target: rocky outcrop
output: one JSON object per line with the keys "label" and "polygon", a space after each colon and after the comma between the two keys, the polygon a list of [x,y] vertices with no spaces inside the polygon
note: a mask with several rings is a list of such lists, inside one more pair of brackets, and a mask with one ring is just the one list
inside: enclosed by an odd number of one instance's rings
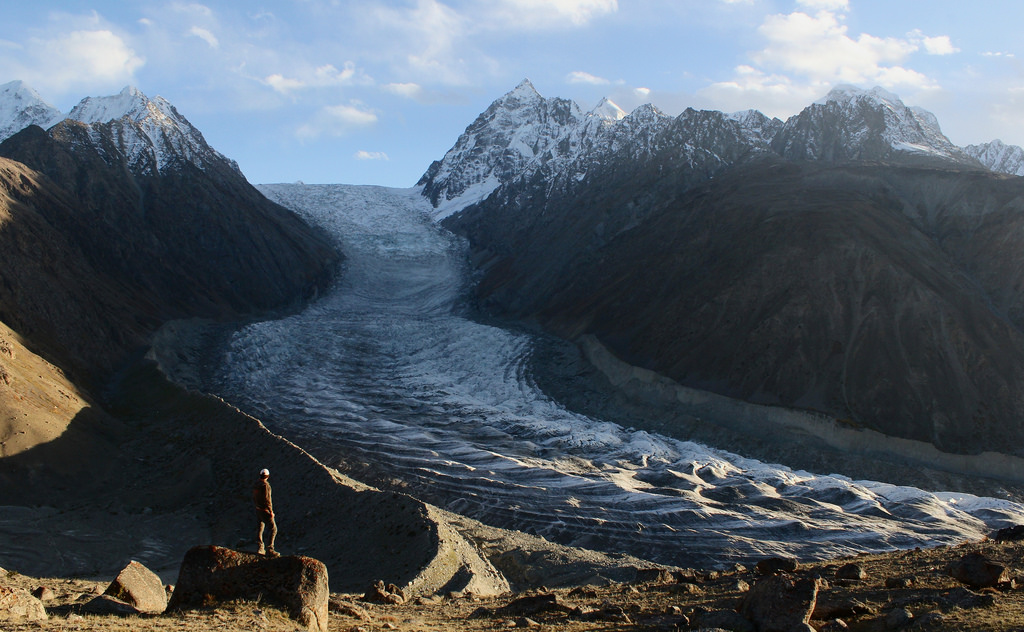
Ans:
{"label": "rocky outcrop", "polygon": [[0,586],[0,621],[7,620],[18,620],[37,621],[46,620],[48,616],[42,601],[32,595],[25,589]]}
{"label": "rocky outcrop", "polygon": [[270,558],[213,546],[202,546],[191,548],[183,559],[176,586],[166,610],[172,611],[209,606],[213,602],[241,599],[274,603],[286,609],[293,618],[312,632],[326,632],[328,628],[329,585],[327,567],[321,562],[310,557],[290,556]]}
{"label": "rocky outcrop", "polygon": [[129,604],[140,612],[147,613],[161,613],[167,608],[167,595],[160,577],[138,562],[133,560],[123,569],[105,590],[104,594]]}

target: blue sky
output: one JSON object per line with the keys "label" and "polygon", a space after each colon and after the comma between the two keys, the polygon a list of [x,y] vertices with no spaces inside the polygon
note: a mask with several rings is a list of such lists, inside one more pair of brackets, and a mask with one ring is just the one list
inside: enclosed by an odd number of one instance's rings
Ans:
{"label": "blue sky", "polygon": [[670,115],[689,107],[731,111],[753,108],[785,119],[838,85],[881,86],[935,113],[950,139],[961,145],[996,139],[1024,146],[1024,47],[1019,32],[1024,20],[1024,3],[1017,0],[623,0],[266,0],[201,2],[40,0],[5,5],[0,30],[0,84],[20,78],[65,113],[83,97],[113,94],[131,84],[150,96],[162,95],[203,132],[210,144],[236,161],[252,183],[297,181],[411,186],[489,103],[528,77],[543,95],[571,98],[587,111],[606,95],[627,111],[649,101]]}

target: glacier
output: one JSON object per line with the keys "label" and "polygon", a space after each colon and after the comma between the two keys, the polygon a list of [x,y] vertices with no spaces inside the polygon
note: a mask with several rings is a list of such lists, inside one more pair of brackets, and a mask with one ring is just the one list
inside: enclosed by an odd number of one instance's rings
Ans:
{"label": "glacier", "polygon": [[262,185],[264,194],[331,232],[349,258],[333,289],[298,314],[246,325],[235,331],[209,361],[205,388],[264,420],[272,428],[328,463],[383,487],[407,493],[493,525],[530,532],[564,544],[632,554],[669,565],[715,567],[780,554],[812,559],[979,539],[995,528],[1024,523],[1024,506],[1007,500],[946,493],[794,470],[687,441],[625,427],[612,418],[591,418],[571,411],[541,390],[530,359],[539,347],[536,335],[476,320],[465,301],[471,279],[462,242],[432,221],[434,209],[418,188],[393,189],[366,185]]}

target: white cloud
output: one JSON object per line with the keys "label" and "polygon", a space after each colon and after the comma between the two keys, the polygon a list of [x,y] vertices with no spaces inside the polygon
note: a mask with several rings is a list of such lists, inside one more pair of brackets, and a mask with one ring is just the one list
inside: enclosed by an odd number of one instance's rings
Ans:
{"label": "white cloud", "polygon": [[919,31],[909,32],[905,38],[876,36],[868,33],[851,34],[845,22],[845,11],[849,10],[848,0],[798,0],[798,6],[807,10],[766,16],[757,32],[765,39],[764,47],[749,54],[750,63],[737,66],[731,79],[713,83],[699,92],[716,107],[731,109],[758,107],[771,114],[786,116],[826,93],[833,85],[845,83],[868,87],[878,85],[892,89],[928,90],[938,87],[936,80],[906,65],[909,58],[920,51],[937,56],[958,52],[948,36],[926,37]]}
{"label": "white cloud", "polygon": [[183,3],[177,2],[171,4],[171,8],[175,11],[201,17],[210,17],[213,15],[213,11],[208,7],[199,3]]}
{"label": "white cloud", "polygon": [[642,99],[646,99],[650,95],[651,91],[649,88],[643,87],[638,87],[633,90],[635,95]]}
{"label": "white cloud", "polygon": [[390,53],[396,56],[395,62],[415,77],[430,77],[433,82],[450,85],[468,85],[472,83],[466,69],[467,63],[457,47],[465,38],[471,27],[470,22],[461,14],[438,0],[416,0],[415,6],[409,9],[380,6],[366,14],[369,20],[367,27],[374,31],[380,31],[377,36],[400,44]]}
{"label": "white cloud", "polygon": [[[428,90],[435,86],[477,86],[482,76],[500,74],[504,71],[502,64],[488,55],[493,38],[518,37],[519,32],[582,28],[600,18],[618,12],[618,0],[493,0],[486,2],[453,2],[449,0],[409,0],[401,3],[392,2],[373,4],[358,14],[362,25],[357,29],[377,57],[388,58],[395,82],[416,82]],[[386,41],[391,45],[381,48],[377,43]]]}
{"label": "white cloud", "polygon": [[758,30],[769,41],[766,47],[753,55],[754,62],[761,68],[773,68],[794,73],[811,80],[858,84],[876,82],[890,70],[888,65],[900,62],[918,48],[914,43],[894,38],[880,38],[867,34],[861,34],[855,39],[847,35],[847,27],[839,22],[835,13],[821,12],[814,17],[798,12],[794,14],[769,16]]}
{"label": "white cloud", "polygon": [[353,80],[357,73],[356,67],[354,62],[349,61],[344,64],[343,70],[338,70],[334,65],[328,64],[317,67],[314,72],[315,77],[318,85],[344,85]]}
{"label": "white cloud", "polygon": [[797,5],[813,11],[829,11],[831,12],[848,10],[848,0],[797,0]]}
{"label": "white cloud", "polygon": [[422,88],[419,84],[413,83],[390,83],[382,86],[382,89],[388,92],[405,98],[414,99],[420,96],[422,92]]}
{"label": "white cloud", "polygon": [[377,122],[379,116],[374,112],[360,107],[360,103],[344,104],[323,107],[316,114],[311,121],[299,127],[295,134],[301,139],[313,139],[325,136],[342,136],[358,129],[371,126]]}
{"label": "white cloud", "polygon": [[797,84],[785,75],[766,73],[747,64],[736,68],[733,79],[715,83],[700,91],[700,95],[710,100],[714,107],[726,111],[736,111],[754,107],[769,115],[785,117],[817,98],[829,87],[824,84]]}
{"label": "white cloud", "polygon": [[947,55],[956,53],[961,51],[952,44],[949,36],[940,36],[936,37],[927,37],[923,39],[923,45],[926,52],[933,55]]}
{"label": "white cloud", "polygon": [[572,84],[607,85],[611,83],[608,79],[602,78],[583,71],[572,71],[567,76],[567,81]]}
{"label": "white cloud", "polygon": [[378,160],[389,161],[389,156],[384,152],[372,152],[361,150],[355,153],[354,157],[358,160],[362,161],[371,160]]}
{"label": "white cloud", "polygon": [[216,49],[220,46],[218,39],[209,30],[196,26],[192,26],[189,31],[189,35],[197,37],[207,43],[211,48]]}
{"label": "white cloud", "polygon": [[1009,52],[991,51],[986,51],[981,53],[982,56],[987,57],[1000,57],[1013,58],[1015,57],[1014,53]]}
{"label": "white cloud", "polygon": [[354,127],[361,127],[373,124],[378,120],[377,115],[371,111],[360,109],[353,105],[337,105],[333,106],[327,106],[323,110],[331,119],[336,121],[345,126]]}
{"label": "white cloud", "polygon": [[350,61],[345,63],[342,70],[337,69],[334,65],[328,64],[305,70],[295,77],[286,77],[277,73],[266,76],[261,81],[281,94],[285,94],[302,89],[345,86],[357,83],[367,84],[373,81],[355,67],[355,63]]}
{"label": "white cloud", "polygon": [[279,74],[273,74],[264,78],[263,82],[271,87],[276,91],[285,94],[291,91],[303,88],[306,84],[299,80],[285,77]]}
{"label": "white cloud", "polygon": [[492,15],[486,19],[492,24],[506,28],[546,29],[571,26],[576,27],[585,25],[595,19],[618,11],[618,0],[503,0],[486,5]]}
{"label": "white cloud", "polygon": [[22,50],[30,64],[13,63],[9,65],[23,68],[21,73],[27,82],[43,91],[66,92],[80,87],[93,85],[114,86],[133,82],[134,73],[145,64],[145,59],[137,54],[121,37],[110,30],[101,29],[97,30],[76,30],[47,39],[31,38]]}

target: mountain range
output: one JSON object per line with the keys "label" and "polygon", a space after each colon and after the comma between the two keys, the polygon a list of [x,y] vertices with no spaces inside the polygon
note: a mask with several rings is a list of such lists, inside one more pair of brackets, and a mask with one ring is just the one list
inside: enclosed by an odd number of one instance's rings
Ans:
{"label": "mountain range", "polygon": [[[688,109],[673,117],[648,104],[627,113],[607,99],[586,113],[572,100],[542,97],[527,79],[486,109],[417,183],[435,209],[435,219],[469,239],[472,261],[480,272],[476,293],[484,310],[537,325],[570,339],[591,336],[625,361],[690,386],[760,404],[805,409],[896,437],[920,440],[956,453],[1024,451],[1024,300],[1024,267],[1018,263],[1024,150],[998,142],[958,147],[943,134],[935,116],[884,90],[842,86],[785,121],[752,110],[734,113]],[[7,191],[32,210],[38,233],[4,248],[18,264],[4,267],[0,318],[75,375],[105,375],[163,321],[188,316],[226,317],[284,305],[328,279],[339,257],[325,238],[251,188],[232,161],[215,151],[170,103],[129,88],[114,96],[85,99],[65,117],[19,81],[0,87],[0,156],[9,159]],[[54,268],[40,267],[37,240],[58,251],[44,257]],[[68,285],[64,294],[32,291],[45,284]]]}
{"label": "mountain range", "polygon": [[[1024,150],[997,142],[958,148],[943,135],[935,117],[880,89],[839,88],[784,122],[755,111],[731,113],[692,110],[670,117],[649,104],[627,114],[607,99],[587,113],[570,100],[542,98],[527,80],[490,105],[417,184],[441,224],[467,238],[480,309],[587,344],[594,340],[625,362],[694,388],[773,408],[806,410],[849,427],[927,443],[954,455],[1000,452],[1024,457],[1024,199]],[[129,88],[114,96],[87,98],[65,116],[20,82],[0,86],[0,457],[0,505],[10,508],[18,541],[45,542],[35,556],[52,573],[55,552],[78,573],[96,574],[144,549],[167,561],[192,541],[244,541],[247,531],[246,470],[265,459],[289,491],[281,500],[287,542],[306,542],[330,553],[348,591],[373,578],[424,574],[440,586],[474,586],[491,572],[447,518],[401,493],[375,493],[327,469],[221,400],[177,388],[140,359],[163,324],[179,319],[243,320],[296,308],[317,295],[337,273],[343,256],[326,234],[266,198],[167,101]],[[508,534],[502,569],[526,577],[537,552]],[[84,545],[95,538],[118,553],[100,561]],[[788,442],[776,429],[753,427],[758,440]],[[180,344],[163,353],[188,358],[196,349]],[[197,349],[207,343],[203,334],[183,325]],[[562,569],[579,559],[557,550]],[[499,538],[478,534],[492,553]],[[353,540],[368,549],[352,557]]]}
{"label": "mountain range", "polygon": [[610,104],[585,114],[570,101],[542,98],[527,80],[491,105],[419,182],[443,225],[467,237],[481,278],[475,292],[486,311],[539,325],[566,338],[594,337],[621,359],[685,385],[755,403],[801,409],[892,436],[930,443],[947,452],[972,454],[990,450],[1024,454],[1024,305],[1021,301],[1024,191],[1020,150],[997,142],[958,148],[943,135],[935,116],[881,89],[839,88],[784,122],[753,111],[733,114],[689,109],[674,117],[644,105],[627,115],[608,115]]}
{"label": "mountain range", "polygon": [[842,85],[785,122],[754,110],[732,113],[688,109],[678,116],[669,116],[651,105],[642,105],[628,115],[606,98],[587,114],[575,103],[561,98],[543,98],[527,79],[514,89],[498,99],[471,124],[442,159],[432,164],[418,183],[437,210],[436,216],[441,219],[487,197],[501,185],[542,172],[547,182],[586,181],[588,170],[606,160],[648,161],[656,153],[710,176],[721,166],[732,165],[742,157],[772,153],[791,160],[819,161],[944,159],[968,168],[984,168],[998,173],[1024,175],[1024,150],[998,141],[958,148],[942,133],[935,115],[920,108],[905,106],[897,96],[880,88],[868,90]]}

